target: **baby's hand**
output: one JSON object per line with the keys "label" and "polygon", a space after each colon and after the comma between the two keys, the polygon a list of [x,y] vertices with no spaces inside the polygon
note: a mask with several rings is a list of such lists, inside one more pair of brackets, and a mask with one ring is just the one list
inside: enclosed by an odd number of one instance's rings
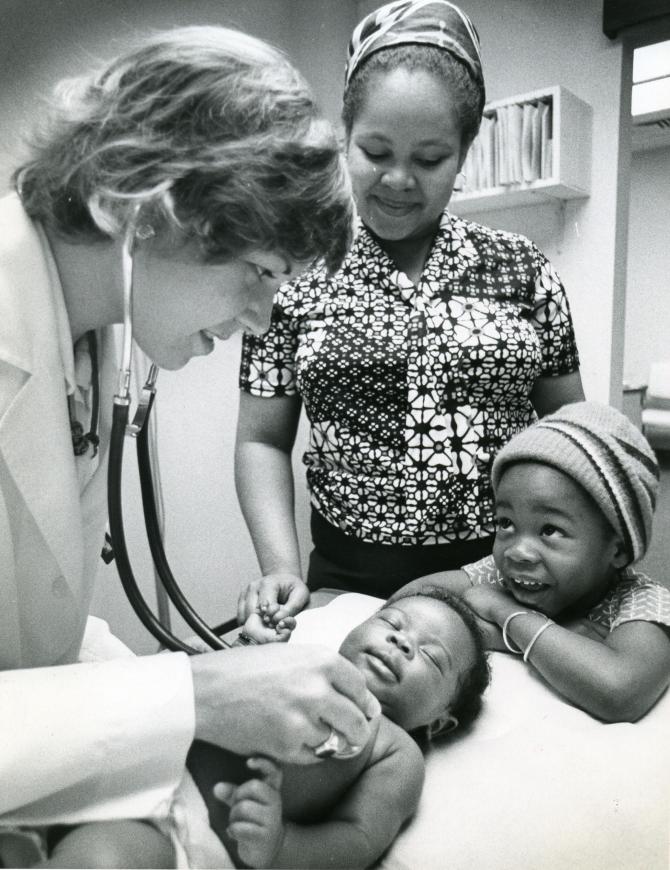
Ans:
{"label": "baby's hand", "polygon": [[240,594],[238,601],[238,623],[243,624],[251,613],[258,612],[275,622],[287,616],[293,616],[305,608],[309,601],[310,595],[308,587],[299,576],[283,573],[276,573],[267,575],[249,584]]}
{"label": "baby's hand", "polygon": [[259,613],[251,613],[244,624],[244,633],[259,644],[288,641],[296,624],[296,620],[292,617],[285,617],[279,620],[276,624],[271,621],[267,623]]}
{"label": "baby's hand", "polygon": [[282,843],[284,832],[281,795],[282,772],[276,763],[265,757],[253,757],[248,759],[247,766],[258,773],[259,778],[254,778],[236,787],[221,783],[214,787],[214,795],[231,806],[227,834],[237,842],[237,849],[240,859],[247,865],[254,868],[265,868],[273,866],[274,859]]}
{"label": "baby's hand", "polygon": [[290,638],[293,631],[296,625],[296,618],[288,616],[281,619],[275,624],[276,638],[277,642],[287,642]]}

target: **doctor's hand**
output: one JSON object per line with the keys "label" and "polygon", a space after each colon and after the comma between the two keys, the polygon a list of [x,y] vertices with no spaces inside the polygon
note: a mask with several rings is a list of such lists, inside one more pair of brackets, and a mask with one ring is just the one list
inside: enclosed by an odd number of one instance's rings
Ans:
{"label": "doctor's hand", "polygon": [[283,763],[312,764],[318,760],[314,750],[329,738],[333,728],[351,745],[363,749],[371,735],[369,720],[381,713],[379,702],[367,689],[363,675],[349,662],[337,653],[323,646],[269,644],[208,653],[190,657],[195,697],[196,737],[244,756],[265,755]]}
{"label": "doctor's hand", "polygon": [[238,624],[243,625],[252,613],[259,613],[267,625],[275,625],[282,619],[288,616],[294,616],[308,605],[310,595],[308,587],[299,576],[288,573],[273,573],[251,582],[240,594],[238,601]]}

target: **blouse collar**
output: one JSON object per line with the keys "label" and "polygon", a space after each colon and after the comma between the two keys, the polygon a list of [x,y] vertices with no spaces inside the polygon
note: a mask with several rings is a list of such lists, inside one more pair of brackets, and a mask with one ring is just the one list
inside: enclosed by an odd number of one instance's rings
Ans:
{"label": "blouse collar", "polygon": [[462,220],[452,217],[446,209],[442,215],[436,236],[432,244],[419,283],[415,284],[390,258],[359,218],[356,238],[350,257],[357,262],[357,270],[364,280],[390,292],[398,292],[403,299],[414,308],[423,311],[426,305],[443,294],[445,281],[458,281],[464,272],[479,259],[476,249],[468,237],[467,226]]}

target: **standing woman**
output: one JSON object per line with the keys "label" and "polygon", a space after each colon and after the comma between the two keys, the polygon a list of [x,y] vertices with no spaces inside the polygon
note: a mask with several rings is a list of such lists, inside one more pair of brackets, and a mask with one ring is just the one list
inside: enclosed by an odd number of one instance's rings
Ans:
{"label": "standing woman", "polygon": [[194,27],[157,34],[95,74],[64,84],[53,120],[16,178],[17,191],[0,201],[0,709],[0,857],[12,826],[40,826],[56,821],[77,823],[116,818],[158,819],[167,815],[194,736],[242,754],[261,753],[284,761],[315,762],[314,751],[335,726],[351,744],[364,745],[370,733],[365,717],[378,709],[357,670],[335,654],[316,646],[309,657],[283,644],[187,657],[181,653],[104,659],[114,642],[88,614],[106,521],[106,473],[112,398],[118,382],[112,327],[123,319],[122,253],[132,246],[134,267],[133,319],[138,346],[159,366],[175,370],[243,327],[260,333],[268,327],[273,295],[280,281],[291,278],[318,256],[337,269],[350,242],[353,208],[344,166],[332,129],[321,119],[306,84],[281,53],[255,38],[222,28]]}
{"label": "standing woman", "polygon": [[348,162],[361,222],[354,245],[337,275],[318,268],[279,289],[270,331],[262,337],[245,336],[241,372],[241,398],[236,465],[238,492],[264,576],[241,593],[238,609],[240,618],[262,604],[282,603],[278,616],[304,607],[309,595],[302,581],[293,512],[291,456],[302,402],[310,422],[310,443],[304,456],[311,499],[313,544],[307,580],[310,589],[328,586],[386,597],[411,578],[462,565],[491,551],[494,529],[490,471],[495,452],[536,417],[583,397],[573,330],[566,294],[551,264],[530,240],[458,218],[446,211],[457,175],[479,127],[485,99],[478,35],[466,14],[447,0],[398,0],[366,16],[355,29],[349,48],[343,111]]}

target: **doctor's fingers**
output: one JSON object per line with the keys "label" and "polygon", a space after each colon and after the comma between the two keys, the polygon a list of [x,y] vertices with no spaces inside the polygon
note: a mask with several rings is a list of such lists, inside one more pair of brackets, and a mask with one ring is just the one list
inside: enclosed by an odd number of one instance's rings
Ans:
{"label": "doctor's fingers", "polygon": [[381,715],[381,706],[378,700],[370,691],[361,672],[350,662],[338,653],[335,664],[335,672],[333,676],[333,686],[343,696],[353,702],[364,715],[367,721]]}
{"label": "doctor's fingers", "polygon": [[[371,736],[370,721],[382,714],[379,701],[369,690],[361,673],[346,659],[340,657],[332,677],[332,684],[335,692],[328,695],[313,713],[331,729],[337,731],[351,747],[363,748]],[[319,743],[329,737],[331,733],[325,734],[321,731]],[[311,744],[312,750],[316,744]]]}
{"label": "doctor's fingers", "polygon": [[360,746],[371,736],[367,719],[379,713],[379,704],[368,691],[361,673],[348,660],[322,645],[275,644],[249,646],[190,657],[189,662],[193,677],[196,719],[196,737],[245,756],[262,754],[284,762],[304,764],[315,762],[313,749],[329,737],[329,725],[343,734],[349,743]]}
{"label": "doctor's fingers", "polygon": [[[367,689],[363,676],[351,663],[333,651],[321,646],[275,644],[248,650],[252,652],[272,654],[273,675],[266,670],[265,676],[272,678],[272,693],[257,698],[257,704],[266,706],[256,721],[272,718],[265,730],[265,743],[258,743],[256,751],[282,761],[301,764],[315,763],[314,749],[329,737],[331,727],[339,731],[350,745],[363,748],[371,734],[369,719],[380,713],[379,703]],[[280,653],[282,659],[292,665],[280,674],[278,666]],[[253,728],[255,723],[250,722],[248,727]]]}

